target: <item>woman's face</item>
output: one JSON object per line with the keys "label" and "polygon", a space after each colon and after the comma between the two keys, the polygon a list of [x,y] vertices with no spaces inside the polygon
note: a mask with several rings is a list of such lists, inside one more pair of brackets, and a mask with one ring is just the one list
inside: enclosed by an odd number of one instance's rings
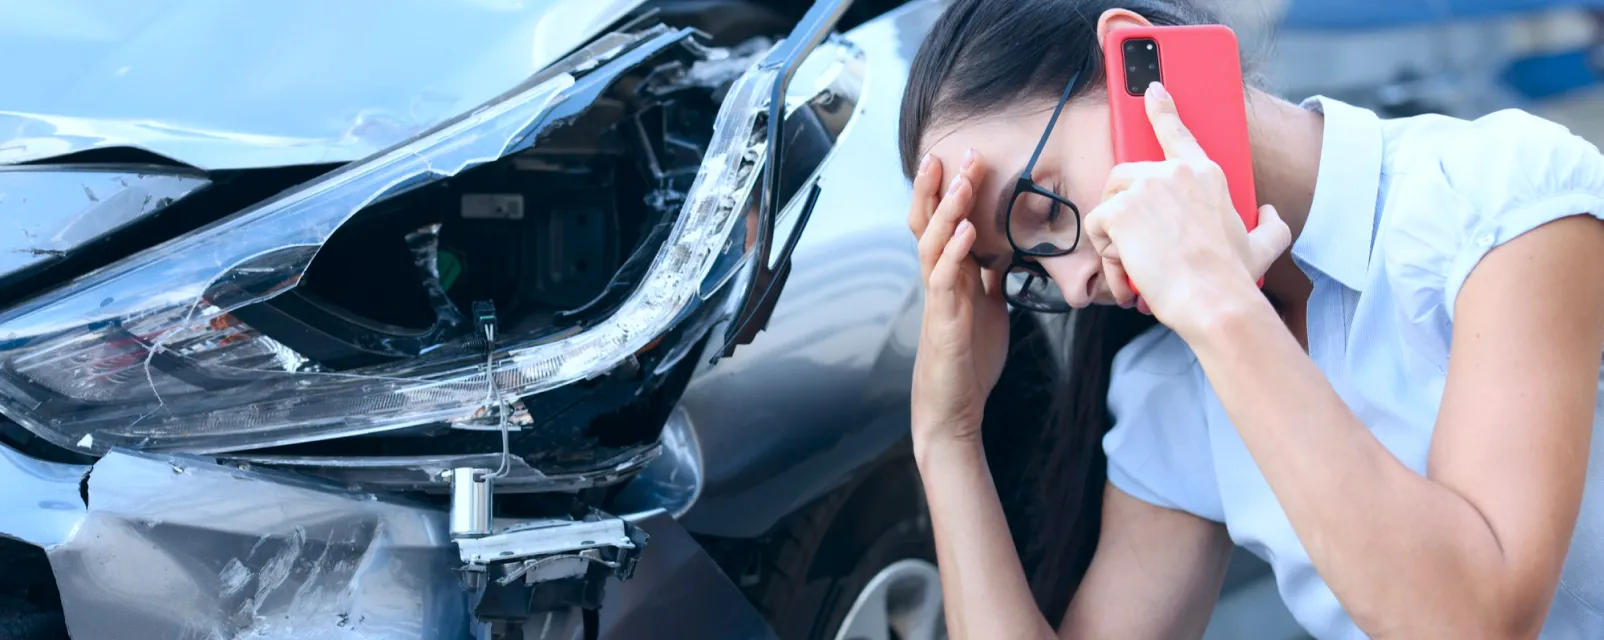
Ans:
{"label": "woman's face", "polygon": [[[969,217],[978,232],[972,253],[984,268],[1007,269],[1013,253],[1004,228],[1003,217],[1015,183],[1045,130],[1054,104],[1046,103],[1035,107],[1017,109],[1012,113],[972,118],[952,126],[934,128],[926,135],[925,149],[942,163],[944,179],[951,181],[968,150],[973,149],[983,165],[984,176],[975,187],[975,205]],[[1074,203],[1083,216],[1099,204],[1104,185],[1113,167],[1108,107],[1093,96],[1084,96],[1066,105],[1031,174],[1034,183],[1052,190]],[[1028,257],[1043,267],[1071,307],[1083,308],[1092,304],[1116,304],[1113,296],[1101,275],[1101,261],[1085,239],[1070,254],[1046,258]]]}

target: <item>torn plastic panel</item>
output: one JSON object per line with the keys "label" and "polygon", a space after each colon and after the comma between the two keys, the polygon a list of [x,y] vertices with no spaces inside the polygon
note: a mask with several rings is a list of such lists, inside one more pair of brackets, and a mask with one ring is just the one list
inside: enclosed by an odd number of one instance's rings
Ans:
{"label": "torn plastic panel", "polygon": [[487,101],[574,51],[640,6],[642,0],[489,0],[441,3],[434,0],[277,0],[265,3],[220,4],[209,0],[75,0],[65,3],[7,2],[0,26],[0,59],[29,62],[0,67],[5,104],[0,106],[0,164],[30,161],[96,148],[137,147],[207,171],[356,161],[402,142]]}
{"label": "torn plastic panel", "polygon": [[388,496],[351,491],[293,474],[225,466],[194,456],[147,455],[116,450],[96,463],[87,479],[88,508],[78,501],[79,522],[65,539],[47,549],[70,634],[77,638],[297,638],[320,639],[461,638],[470,624],[466,600],[453,571],[459,559],[447,533],[446,515],[437,508]]}
{"label": "torn plastic panel", "polygon": [[176,172],[172,167],[88,166],[35,165],[0,168],[0,219],[17,228],[0,236],[0,280],[59,260],[67,254],[130,225],[211,184],[208,179],[196,172]]}
{"label": "torn plastic panel", "polygon": [[[581,51],[573,73],[543,74],[508,94],[424,135],[187,236],[152,249],[0,317],[0,409],[44,438],[79,451],[100,452],[119,445],[146,449],[233,450],[386,430],[461,418],[486,405],[488,381],[470,338],[464,337],[407,361],[348,371],[329,371],[230,315],[229,311],[292,291],[320,247],[350,216],[364,207],[538,144],[540,134],[573,118],[616,74],[685,39],[690,33],[658,30],[631,45]],[[753,70],[734,82],[718,114],[713,143],[666,242],[637,286],[612,314],[579,332],[534,338],[504,347],[497,353],[496,387],[509,396],[523,396],[603,373],[648,345],[695,306],[700,286],[734,227],[762,156],[759,119],[773,74]]]}

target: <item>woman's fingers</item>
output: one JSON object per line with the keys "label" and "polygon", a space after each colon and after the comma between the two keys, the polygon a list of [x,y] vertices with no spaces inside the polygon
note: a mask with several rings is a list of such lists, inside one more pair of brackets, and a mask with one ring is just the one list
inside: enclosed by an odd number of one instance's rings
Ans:
{"label": "woman's fingers", "polygon": [[1207,163],[1209,158],[1189,129],[1182,123],[1172,97],[1161,83],[1155,82],[1150,85],[1144,96],[1145,109],[1158,141],[1163,149],[1167,159],[1197,164]]}
{"label": "woman's fingers", "polygon": [[937,305],[949,304],[958,297],[961,282],[965,275],[964,262],[969,259],[969,253],[975,239],[975,231],[973,225],[967,219],[960,222],[948,241],[943,247],[930,274],[927,287],[930,296]]}
{"label": "woman's fingers", "polygon": [[909,227],[916,239],[922,237],[929,221],[940,201],[941,180],[943,171],[941,161],[928,153],[923,156],[913,182],[912,195],[908,220]]}
{"label": "woman's fingers", "polygon": [[1103,274],[1109,289],[1118,304],[1123,307],[1129,307],[1137,300],[1136,292],[1131,288],[1129,276],[1115,250],[1110,250],[1101,255]]}
{"label": "woman's fingers", "polygon": [[1108,198],[1090,212],[1083,220],[1083,232],[1101,258],[1104,278],[1117,303],[1123,306],[1128,306],[1134,302],[1136,296],[1130,285],[1128,276],[1123,266],[1118,250],[1111,233],[1111,228],[1117,217],[1123,210],[1127,192],[1121,191]]}
{"label": "woman's fingers", "polygon": [[1171,163],[1167,161],[1150,162],[1146,161],[1119,163],[1111,170],[1101,197],[1106,200],[1130,188],[1138,181],[1148,178],[1161,178],[1174,172]]}
{"label": "woman's fingers", "polygon": [[965,155],[965,164],[954,174],[920,237],[919,252],[924,276],[928,279],[943,249],[951,238],[960,221],[966,220],[972,209],[974,193],[975,175],[980,172],[980,163],[972,151]]}
{"label": "woman's fingers", "polygon": [[1282,255],[1291,243],[1291,236],[1289,228],[1272,205],[1260,206],[1257,226],[1247,236],[1252,273],[1256,277],[1264,275],[1270,268],[1274,261]]}

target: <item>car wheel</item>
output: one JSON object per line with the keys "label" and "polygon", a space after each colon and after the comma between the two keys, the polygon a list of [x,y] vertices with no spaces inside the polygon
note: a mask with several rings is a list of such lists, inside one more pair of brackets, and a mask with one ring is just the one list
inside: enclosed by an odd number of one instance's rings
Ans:
{"label": "car wheel", "polygon": [[871,475],[833,492],[791,518],[772,539],[767,550],[762,580],[752,591],[754,599],[781,640],[932,640],[945,637],[933,539],[917,472],[910,458],[900,457],[881,464]]}

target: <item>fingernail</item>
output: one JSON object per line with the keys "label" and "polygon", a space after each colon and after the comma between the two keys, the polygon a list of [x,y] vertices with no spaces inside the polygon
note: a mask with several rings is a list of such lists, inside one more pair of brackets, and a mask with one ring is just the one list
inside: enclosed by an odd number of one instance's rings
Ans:
{"label": "fingernail", "polygon": [[1156,81],[1151,83],[1146,94],[1155,99],[1166,99],[1169,97],[1162,83]]}
{"label": "fingernail", "polygon": [[1120,308],[1129,309],[1135,306],[1135,302],[1134,297],[1133,299],[1122,301],[1119,304]]}
{"label": "fingernail", "polygon": [[966,218],[960,222],[956,230],[956,234],[964,234],[970,232],[973,227],[971,221]]}
{"label": "fingernail", "polygon": [[966,151],[963,157],[962,166],[963,169],[967,169],[974,164],[975,154],[974,149],[970,148],[966,150]]}
{"label": "fingernail", "polygon": [[927,153],[922,156],[922,157],[918,166],[918,173],[923,174],[927,172],[931,162],[931,155]]}
{"label": "fingernail", "polygon": [[963,180],[963,176],[959,175],[954,177],[951,181],[947,193],[950,195],[956,194]]}

